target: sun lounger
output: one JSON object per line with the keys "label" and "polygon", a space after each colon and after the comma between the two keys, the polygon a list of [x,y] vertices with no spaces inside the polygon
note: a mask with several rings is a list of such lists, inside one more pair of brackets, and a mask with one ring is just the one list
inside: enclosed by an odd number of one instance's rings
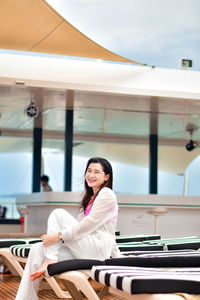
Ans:
{"label": "sun lounger", "polygon": [[147,250],[151,251],[156,250],[154,251],[161,250],[176,250],[189,249],[198,250],[200,247],[200,238],[198,237],[185,237],[183,238],[162,239],[153,240],[153,239],[149,240],[145,240],[138,242],[134,241],[124,242],[117,243],[118,247],[119,247],[120,251],[147,251]]}
{"label": "sun lounger", "polygon": [[[27,259],[31,246],[31,244],[25,244],[27,245],[22,244],[20,245],[15,245],[11,246],[9,250],[7,250],[6,257],[10,264],[14,266],[19,276],[22,277],[23,273],[23,269],[21,265],[26,263]],[[71,298],[68,292],[61,289],[56,280],[54,277],[43,277],[47,282],[52,289],[54,291],[58,298],[62,298],[64,299]]]}
{"label": "sun lounger", "polygon": [[[150,294],[159,293],[175,293],[175,292],[200,294],[200,254],[196,251],[179,252],[175,251],[175,253],[166,254],[167,252],[159,254],[146,254],[146,257],[133,257],[110,259],[103,261],[75,260],[65,261],[50,265],[48,267],[49,274],[61,279],[67,288],[68,283],[72,284],[72,293],[73,299],[83,299],[81,298],[77,298],[78,287],[82,290],[87,298],[93,300],[100,299],[101,296],[111,292],[117,295],[120,295],[126,299],[133,299],[133,294],[142,294],[146,293]],[[90,284],[88,282],[89,275],[91,275],[93,279],[103,284],[104,286],[99,295],[95,295]],[[92,265],[93,264],[91,274],[85,269]],[[166,268],[174,268],[171,273],[166,270]],[[170,284],[170,288],[168,288],[168,284]]]}
{"label": "sun lounger", "polygon": [[[142,254],[137,257],[133,257],[110,259],[106,260],[104,265],[92,267],[92,278],[97,281],[109,287],[109,291],[126,299],[134,299],[133,296],[140,294],[161,294],[166,293],[166,295],[170,300],[171,293],[179,293],[200,294],[200,254],[196,251],[171,251],[166,251],[159,253],[150,253]],[[163,295],[158,299],[164,299]]]}
{"label": "sun lounger", "polygon": [[20,277],[23,273],[23,268],[22,268],[20,263],[19,263],[15,260],[12,259],[9,248],[14,245],[22,245],[27,246],[29,243],[30,245],[39,241],[41,241],[41,239],[39,238],[26,238],[22,239],[14,238],[1,238],[0,241],[0,257],[4,265],[6,265],[10,272],[14,275],[20,275]]}
{"label": "sun lounger", "polygon": [[[59,298],[64,298],[70,297],[65,291],[61,290],[55,279],[61,280],[68,291],[75,300],[80,300],[84,299],[81,293],[84,293],[88,300],[99,300],[106,294],[111,292],[120,295],[126,299],[131,299],[135,294],[152,293],[173,293],[177,291],[181,292],[200,293],[200,279],[196,280],[196,277],[200,278],[200,253],[197,251],[162,251],[158,253],[154,252],[138,255],[138,257],[125,257],[113,259],[108,259],[104,261],[94,260],[75,259],[64,261],[54,264],[48,265],[48,272],[51,277],[44,277]],[[10,247],[16,260],[25,261],[29,250],[27,246],[23,245]],[[185,273],[186,277],[182,276],[179,269],[177,271],[180,276],[179,281],[173,272],[171,277],[166,273],[156,273],[157,269],[165,268],[186,268]],[[98,296],[89,281],[90,277],[104,285],[103,286]],[[137,272],[144,271],[146,275],[148,270],[152,269],[156,269],[151,272],[149,272],[147,278],[139,277]],[[152,289],[152,283],[162,287],[159,289]],[[171,285],[170,289],[167,289],[169,282]],[[121,281],[121,286],[117,284]],[[195,278],[193,275],[196,271]],[[192,275],[190,278],[190,271]],[[151,277],[150,275],[157,275]]]}
{"label": "sun lounger", "polygon": [[154,241],[150,241],[148,242],[152,244],[155,243],[158,245],[163,245],[164,249],[171,250],[191,249],[192,249],[196,250],[200,248],[200,238],[198,237],[183,237],[185,238],[181,238],[163,239]]}

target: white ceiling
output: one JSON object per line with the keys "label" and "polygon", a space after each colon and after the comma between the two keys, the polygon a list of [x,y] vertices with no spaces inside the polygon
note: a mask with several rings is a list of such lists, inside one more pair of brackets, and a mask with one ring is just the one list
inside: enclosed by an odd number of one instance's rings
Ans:
{"label": "white ceiling", "polygon": [[[74,91],[74,155],[87,156],[99,155],[107,157],[112,160],[148,168],[149,154],[148,142],[149,142],[150,123],[155,124],[158,120],[159,152],[159,169],[164,171],[178,173],[183,173],[188,164],[200,153],[199,148],[189,152],[185,150],[185,145],[188,141],[190,137],[186,129],[186,125],[190,123],[194,124],[198,127],[193,136],[193,140],[200,140],[200,103],[195,100],[145,96],[115,95],[108,93],[87,92],[81,91]],[[39,107],[40,113],[38,118],[42,118],[45,138],[45,147],[57,149],[62,152],[64,148],[64,127],[66,104],[68,105],[68,91],[61,89],[37,88],[31,88],[19,85],[0,85],[0,111],[1,115],[0,119],[1,137],[0,152],[21,151],[32,151],[32,137],[33,119],[26,115],[25,110],[32,100]]]}

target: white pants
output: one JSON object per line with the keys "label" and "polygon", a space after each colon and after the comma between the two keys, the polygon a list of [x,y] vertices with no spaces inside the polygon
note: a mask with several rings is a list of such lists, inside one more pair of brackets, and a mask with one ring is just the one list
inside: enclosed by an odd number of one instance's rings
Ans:
{"label": "white pants", "polygon": [[[96,240],[94,235],[89,235],[81,239],[64,243],[60,241],[48,247],[44,247],[42,243],[37,243],[32,245],[27,261],[26,265],[15,300],[37,300],[38,296],[37,295],[41,278],[37,279],[33,281],[30,281],[30,275],[38,270],[42,264],[45,258],[59,261],[64,260],[76,258],[97,259],[103,260],[107,258],[103,250],[98,244]],[[57,233],[74,224],[78,221],[65,210],[63,209],[55,209],[50,215],[48,221],[48,226],[47,233],[50,234]]]}

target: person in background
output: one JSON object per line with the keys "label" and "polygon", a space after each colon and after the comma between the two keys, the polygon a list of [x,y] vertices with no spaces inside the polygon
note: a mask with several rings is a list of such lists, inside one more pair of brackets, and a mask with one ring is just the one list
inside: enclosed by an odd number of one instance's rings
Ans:
{"label": "person in background", "polygon": [[85,171],[85,193],[82,199],[80,213],[77,219],[76,219],[64,209],[58,208],[52,211],[48,219],[47,228],[47,234],[41,235],[42,242],[32,245],[16,298],[16,300],[25,300],[29,299],[34,300],[38,299],[37,293],[39,288],[39,284],[42,276],[46,274],[47,265],[60,261],[74,258],[81,259],[95,259],[104,260],[111,257],[119,257],[120,253],[116,243],[115,233],[117,221],[118,209],[117,197],[112,189],[113,179],[112,166],[106,159],[98,157],[89,159],[87,163]]}
{"label": "person in background", "polygon": [[49,180],[49,177],[47,175],[43,175],[41,178],[42,187],[42,191],[44,192],[48,192],[53,190],[52,189],[50,185],[48,184]]}

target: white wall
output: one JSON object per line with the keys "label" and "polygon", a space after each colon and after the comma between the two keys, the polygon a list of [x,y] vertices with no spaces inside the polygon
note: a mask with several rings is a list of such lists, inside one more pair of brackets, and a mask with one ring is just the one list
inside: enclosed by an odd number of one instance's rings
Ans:
{"label": "white wall", "polygon": [[[164,238],[172,237],[191,236],[200,236],[200,220],[199,216],[200,212],[200,197],[178,196],[152,195],[118,194],[119,212],[117,230],[120,230],[121,235],[132,234],[132,235],[143,234],[151,234],[158,233]],[[28,233],[42,233],[46,232],[46,225],[48,216],[53,209],[58,207],[62,207],[68,210],[72,215],[77,216],[79,209],[79,204],[76,199],[81,199],[81,193],[65,192],[53,192],[51,193],[39,193],[17,196],[17,205],[26,207],[27,213],[25,216],[25,231]]]}

